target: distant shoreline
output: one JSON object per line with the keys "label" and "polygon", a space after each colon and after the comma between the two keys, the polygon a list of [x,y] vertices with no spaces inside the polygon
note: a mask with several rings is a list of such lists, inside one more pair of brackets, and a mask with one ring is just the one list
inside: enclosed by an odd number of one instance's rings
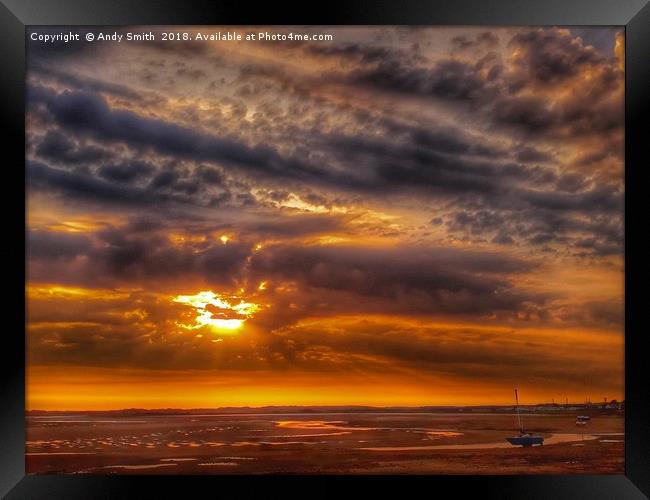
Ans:
{"label": "distant shoreline", "polygon": [[[291,406],[231,407],[180,409],[176,408],[149,409],[141,408],[132,408],[109,410],[30,410],[26,412],[26,416],[63,415],[121,416],[154,415],[200,415],[253,414],[288,414],[347,413],[493,413],[512,413],[515,409],[513,405],[444,406],[396,407],[350,406],[312,406],[297,405]],[[564,405],[554,404],[520,405],[520,411],[527,412],[558,414],[579,414],[622,415],[624,411],[624,403],[616,405],[590,404],[572,404]]]}

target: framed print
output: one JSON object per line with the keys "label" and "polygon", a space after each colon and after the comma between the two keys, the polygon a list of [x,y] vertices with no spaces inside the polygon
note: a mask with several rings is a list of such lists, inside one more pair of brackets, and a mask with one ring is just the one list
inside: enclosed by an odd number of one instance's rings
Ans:
{"label": "framed print", "polygon": [[501,2],[487,10],[481,2],[462,1],[443,6],[415,2],[326,4],[319,12],[200,2],[180,7],[170,2],[5,2],[2,8],[3,117],[6,121],[9,231],[5,255],[25,264],[9,278],[4,376],[2,493],[9,498],[141,498],[184,495],[271,496],[310,491],[341,495],[353,487],[395,495],[407,488],[495,498],[644,498],[648,493],[648,411],[639,287],[643,286],[642,201],[648,76],[648,2]]}

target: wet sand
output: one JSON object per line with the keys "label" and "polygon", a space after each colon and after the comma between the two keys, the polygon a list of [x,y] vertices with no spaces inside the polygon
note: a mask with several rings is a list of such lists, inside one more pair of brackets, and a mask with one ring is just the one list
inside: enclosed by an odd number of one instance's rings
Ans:
{"label": "wet sand", "polygon": [[65,474],[431,474],[624,474],[623,416],[595,416],[587,426],[576,428],[574,415],[526,415],[526,430],[545,436],[545,445],[530,448],[512,447],[504,439],[517,433],[515,416],[501,414],[330,413],[326,414],[169,415],[163,416],[100,418],[85,416],[27,417],[27,473]]}

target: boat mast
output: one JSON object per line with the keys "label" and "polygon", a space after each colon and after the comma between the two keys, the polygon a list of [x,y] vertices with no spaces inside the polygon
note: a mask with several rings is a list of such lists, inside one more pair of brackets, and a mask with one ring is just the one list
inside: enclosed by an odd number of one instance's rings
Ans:
{"label": "boat mast", "polygon": [[522,434],[524,433],[520,415],[517,390],[515,387],[516,408],[517,415],[520,432]]}

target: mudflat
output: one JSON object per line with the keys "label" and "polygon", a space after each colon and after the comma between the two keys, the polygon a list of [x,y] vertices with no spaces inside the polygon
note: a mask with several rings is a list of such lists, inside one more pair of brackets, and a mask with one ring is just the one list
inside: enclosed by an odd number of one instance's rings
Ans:
{"label": "mudflat", "polygon": [[374,413],[257,414],[108,416],[86,415],[41,415],[27,417],[27,473],[55,474],[436,474],[624,474],[624,417],[619,415],[594,416],[586,426],[575,426],[575,416],[535,414],[526,416],[526,430],[545,436],[545,445],[528,448],[512,447],[504,439],[517,433],[516,416],[512,414]]}

